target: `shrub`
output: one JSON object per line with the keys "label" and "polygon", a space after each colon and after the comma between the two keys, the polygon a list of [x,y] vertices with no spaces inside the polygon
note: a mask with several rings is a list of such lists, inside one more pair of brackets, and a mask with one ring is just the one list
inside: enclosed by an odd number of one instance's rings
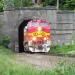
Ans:
{"label": "shrub", "polygon": [[43,6],[55,6],[56,4],[56,0],[44,0],[43,2]]}
{"label": "shrub", "polygon": [[16,8],[23,7],[28,7],[32,5],[32,0],[14,0],[14,5]]}
{"label": "shrub", "polygon": [[56,54],[60,53],[64,53],[65,54],[69,52],[70,51],[75,51],[75,45],[61,45],[63,46],[57,45],[52,45],[50,49],[50,53],[58,53]]}
{"label": "shrub", "polygon": [[2,45],[6,47],[8,47],[8,45],[10,42],[10,38],[7,36],[2,36],[4,37],[0,39],[0,45]]}

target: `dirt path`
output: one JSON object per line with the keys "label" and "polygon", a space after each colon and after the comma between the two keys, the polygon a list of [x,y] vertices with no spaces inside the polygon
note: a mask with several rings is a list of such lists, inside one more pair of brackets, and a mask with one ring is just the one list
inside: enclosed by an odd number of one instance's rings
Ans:
{"label": "dirt path", "polygon": [[27,64],[31,64],[37,67],[42,68],[52,68],[56,67],[57,64],[61,61],[65,61],[67,63],[74,63],[75,62],[75,58],[69,57],[65,57],[53,56],[40,54],[33,54],[23,53],[20,53],[16,54],[16,63]]}

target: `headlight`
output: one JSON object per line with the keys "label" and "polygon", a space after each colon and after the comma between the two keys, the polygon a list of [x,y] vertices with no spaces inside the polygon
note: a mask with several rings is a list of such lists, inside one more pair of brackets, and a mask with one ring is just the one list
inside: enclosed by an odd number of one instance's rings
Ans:
{"label": "headlight", "polygon": [[38,27],[38,31],[41,31],[43,29],[40,27]]}
{"label": "headlight", "polygon": [[44,36],[44,40],[47,40],[46,36],[45,38]]}
{"label": "headlight", "polygon": [[36,41],[36,37],[33,37],[32,40],[35,41]]}

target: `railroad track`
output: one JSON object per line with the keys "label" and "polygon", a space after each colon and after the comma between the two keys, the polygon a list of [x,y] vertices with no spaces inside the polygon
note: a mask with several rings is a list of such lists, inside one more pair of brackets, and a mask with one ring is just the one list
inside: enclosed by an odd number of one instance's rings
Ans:
{"label": "railroad track", "polygon": [[27,54],[34,54],[43,55],[54,56],[67,57],[75,57],[75,54],[69,54],[57,53],[51,53],[47,52],[49,53],[41,52],[24,52]]}
{"label": "railroad track", "polygon": [[67,64],[71,63],[75,63],[75,58],[74,57],[60,56],[55,55],[57,56],[53,55],[51,55],[43,53],[42,54],[40,53],[33,53],[35,54],[27,53],[17,53],[16,56],[16,63],[23,64],[29,64],[33,65],[37,67],[44,68],[51,68],[51,69],[55,67],[56,67],[56,64],[57,66],[59,62],[63,62],[63,61],[67,63]]}

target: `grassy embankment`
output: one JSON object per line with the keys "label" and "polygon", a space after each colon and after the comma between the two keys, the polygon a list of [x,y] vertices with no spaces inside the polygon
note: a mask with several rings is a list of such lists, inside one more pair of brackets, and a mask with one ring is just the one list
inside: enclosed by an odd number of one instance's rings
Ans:
{"label": "grassy embankment", "polygon": [[67,66],[64,62],[59,64],[60,65],[56,68],[51,70],[52,69],[48,70],[50,69],[46,70],[41,70],[34,68],[36,67],[29,66],[22,64],[13,63],[16,61],[14,60],[15,56],[14,53],[9,49],[4,48],[6,47],[0,46],[0,75],[75,75],[75,65],[73,64],[67,64]]}
{"label": "grassy embankment", "polygon": [[75,54],[75,44],[73,45],[65,45],[59,46],[61,45],[51,46],[50,53],[59,54]]}

